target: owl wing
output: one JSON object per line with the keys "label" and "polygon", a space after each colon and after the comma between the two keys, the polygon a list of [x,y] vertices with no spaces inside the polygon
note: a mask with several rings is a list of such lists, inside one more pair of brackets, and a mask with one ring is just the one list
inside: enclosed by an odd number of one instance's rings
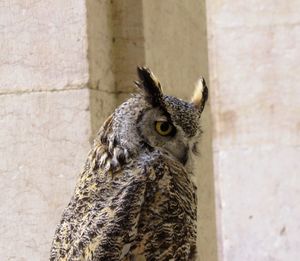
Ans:
{"label": "owl wing", "polygon": [[80,178],[70,203],[64,212],[61,222],[57,229],[55,237],[53,241],[50,260],[119,260],[126,255],[130,248],[131,243],[135,239],[140,212],[144,199],[147,175],[145,175],[145,170],[138,168],[122,169],[114,173],[106,172],[102,169],[90,171],[88,167],[83,173]]}
{"label": "owl wing", "polygon": [[138,226],[138,232],[135,243],[131,246],[131,255],[135,257],[144,257],[140,260],[196,260],[196,240],[197,206],[196,187],[192,181],[190,176],[185,170],[181,163],[166,156],[154,156],[151,161],[147,161],[147,186],[145,192],[145,197],[140,214]]}

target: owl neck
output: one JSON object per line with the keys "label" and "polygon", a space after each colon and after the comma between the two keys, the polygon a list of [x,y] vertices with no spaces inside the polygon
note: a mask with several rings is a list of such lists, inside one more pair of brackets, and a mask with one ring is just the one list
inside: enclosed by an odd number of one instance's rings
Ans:
{"label": "owl neck", "polygon": [[[138,153],[137,148],[142,148],[139,145],[140,141],[131,137],[126,136],[127,134],[120,132],[115,124],[114,119],[113,113],[105,122],[101,128],[94,142],[94,144],[89,157],[89,164],[94,168],[100,168],[106,171],[110,171],[115,172],[119,170],[126,164],[131,160],[136,157],[137,153]],[[129,132],[132,136],[135,134]]]}
{"label": "owl neck", "polygon": [[149,106],[140,96],[134,96],[119,106],[111,116],[109,116],[102,126],[95,141],[93,149],[95,155],[93,160],[98,164],[94,165],[106,170],[115,171],[119,170],[124,164],[127,164],[131,161],[143,150],[149,149],[143,141],[138,133],[136,124],[144,108]]}

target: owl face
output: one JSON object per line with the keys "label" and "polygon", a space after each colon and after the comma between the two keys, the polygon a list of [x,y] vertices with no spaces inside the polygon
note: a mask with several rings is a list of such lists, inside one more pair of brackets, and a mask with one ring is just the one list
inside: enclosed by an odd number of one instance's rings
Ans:
{"label": "owl face", "polygon": [[138,71],[139,81],[135,82],[140,92],[122,104],[106,122],[103,126],[100,137],[101,143],[108,147],[108,151],[100,161],[108,169],[118,168],[123,162],[133,158],[144,151],[158,150],[167,155],[180,162],[188,169],[192,164],[192,156],[196,151],[196,147],[201,131],[199,124],[200,117],[207,99],[208,91],[203,79],[200,80],[196,87],[194,95],[190,103],[175,97],[164,95],[161,86],[159,82],[149,69],[139,66]]}
{"label": "owl face", "polygon": [[146,144],[153,148],[158,149],[173,156],[185,166],[191,157],[191,154],[196,152],[198,139],[201,132],[199,124],[200,117],[207,99],[208,93],[204,80],[200,80],[197,86],[191,102],[184,101],[175,97],[164,95],[159,82],[149,69],[145,68],[138,68],[138,73],[140,80],[136,84],[142,91],[141,98],[145,100],[148,106],[140,113],[136,123],[138,134]]}
{"label": "owl face", "polygon": [[141,137],[150,147],[158,149],[172,156],[186,166],[186,164],[191,155],[191,153],[196,151],[196,146],[200,132],[199,123],[199,114],[198,112],[194,114],[192,106],[182,106],[184,105],[189,105],[183,101],[179,100],[174,97],[167,97],[177,103],[178,108],[173,108],[175,113],[180,113],[175,109],[181,109],[183,120],[177,119],[178,115],[171,115],[164,107],[158,106],[149,108],[143,112],[140,118],[137,122],[137,127],[138,133]]}

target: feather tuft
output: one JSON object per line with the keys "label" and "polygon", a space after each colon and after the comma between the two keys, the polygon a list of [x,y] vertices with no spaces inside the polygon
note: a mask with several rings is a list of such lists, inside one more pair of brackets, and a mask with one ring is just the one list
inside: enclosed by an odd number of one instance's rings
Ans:
{"label": "feather tuft", "polygon": [[193,95],[191,99],[191,103],[200,111],[200,114],[203,110],[208,97],[208,89],[206,85],[206,83],[203,77],[201,77],[198,81],[195,87],[195,89]]}

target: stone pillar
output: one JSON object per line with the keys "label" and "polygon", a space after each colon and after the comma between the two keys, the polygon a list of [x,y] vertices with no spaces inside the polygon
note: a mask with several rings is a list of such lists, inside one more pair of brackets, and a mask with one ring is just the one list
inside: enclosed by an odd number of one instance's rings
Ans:
{"label": "stone pillar", "polygon": [[213,148],[216,189],[218,229],[219,261],[261,260],[300,260],[299,222],[300,218],[299,200],[300,196],[300,160],[300,126],[299,122],[300,108],[300,54],[299,50],[300,36],[300,1],[246,1],[227,0],[223,1],[207,1],[209,59],[211,95],[214,129],[213,136],[214,144]]}
{"label": "stone pillar", "polygon": [[87,56],[89,67],[89,80],[87,86],[89,88],[90,106],[89,105],[91,121],[90,123],[91,131],[90,142],[92,143],[95,136],[104,121],[114,110],[117,104],[117,97],[118,91],[115,82],[114,37],[113,12],[112,1],[104,0],[86,0],[87,38],[88,45],[87,52]]}

